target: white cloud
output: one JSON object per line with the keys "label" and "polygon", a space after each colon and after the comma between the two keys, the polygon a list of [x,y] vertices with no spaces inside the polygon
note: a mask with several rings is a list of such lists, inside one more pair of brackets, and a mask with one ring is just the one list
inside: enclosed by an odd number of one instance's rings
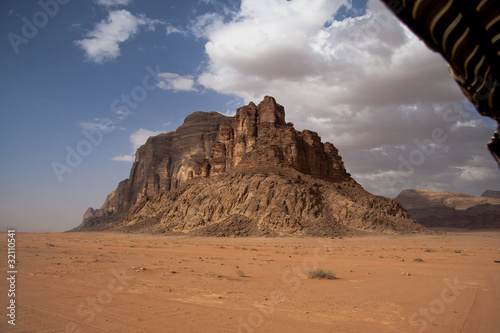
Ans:
{"label": "white cloud", "polygon": [[[331,116],[331,110],[341,107],[352,113],[365,106],[378,105],[382,106],[440,101],[447,98],[456,99],[461,97],[442,59],[428,50],[417,38],[412,35],[380,4],[372,1],[366,15],[334,23],[329,28],[324,28],[342,2],[316,0],[312,2],[301,0],[289,2],[274,0],[263,6],[257,1],[243,1],[240,15],[232,22],[215,28],[211,25],[206,32],[209,40],[205,49],[210,58],[209,69],[199,77],[199,82],[209,88],[225,93],[236,93],[249,101],[270,93],[284,103],[316,109],[322,109],[324,114]],[[307,121],[302,114],[302,121]]]}
{"label": "white cloud", "polygon": [[96,0],[96,3],[103,6],[107,7],[118,6],[125,6],[130,4],[134,0]]}
{"label": "white cloud", "polygon": [[135,16],[126,10],[115,10],[110,12],[107,19],[102,21],[96,25],[94,29],[86,34],[86,38],[76,41],[75,44],[81,47],[85,52],[87,60],[97,63],[102,63],[117,58],[120,54],[120,44],[133,37],[139,30],[141,26],[147,26],[148,30],[154,30],[155,25],[162,22],[150,19],[142,15]]}
{"label": "white cloud", "polygon": [[85,130],[91,131],[98,130],[105,132],[114,131],[116,122],[113,121],[107,118],[96,118],[92,121],[82,122],[80,123],[80,127]]}
{"label": "white cloud", "polygon": [[129,111],[125,111],[119,110],[115,112],[116,115],[121,118],[124,118],[130,115],[131,114],[133,114]]}
{"label": "white cloud", "polygon": [[480,167],[467,166],[463,166],[461,167],[457,167],[461,170],[460,177],[462,179],[469,182],[475,182],[490,179],[492,178],[490,170],[488,168]]}
{"label": "white cloud", "polygon": [[[207,39],[205,50],[209,60],[204,71],[197,79],[198,84],[221,93],[240,97],[247,103],[251,101],[258,102],[266,95],[273,95],[287,110],[287,119],[295,124],[298,129],[308,128],[319,132],[324,141],[330,141],[338,147],[348,168],[367,189],[380,194],[395,194],[405,186],[434,188],[457,187],[449,190],[468,190],[464,178],[486,179],[484,173],[500,180],[497,168],[489,156],[485,145],[494,130],[494,124],[480,117],[470,106],[451,77],[446,64],[440,55],[432,52],[415,36],[378,0],[369,0],[365,15],[338,21],[332,20],[339,7],[348,1],[322,0],[242,0],[239,12],[229,21],[219,14],[206,14],[193,21],[191,30],[195,36]],[[415,142],[431,138],[434,130],[442,127],[447,137],[444,143],[430,145],[435,151],[425,158],[425,162],[415,168],[410,176],[388,187],[387,176],[399,174],[400,157],[409,158],[410,153],[419,148]],[[472,155],[481,155],[486,163],[481,170],[469,168]],[[479,191],[479,187],[488,185],[487,180],[474,185],[473,191]]]}
{"label": "white cloud", "polygon": [[220,15],[229,16],[236,15],[239,7],[239,1],[237,0],[200,0],[200,2],[213,6],[214,11]]}
{"label": "white cloud", "polygon": [[186,31],[181,29],[174,26],[170,24],[166,24],[166,32],[167,36],[173,34],[187,35],[189,33]]}
{"label": "white cloud", "polygon": [[494,182],[496,177],[495,176],[496,174],[491,172],[491,170],[487,167],[490,163],[486,160],[484,156],[473,155],[469,159],[468,163],[465,165],[456,167],[460,170],[459,176],[460,180],[472,184],[483,181],[490,182]]}
{"label": "white cloud", "polygon": [[184,76],[180,76],[179,74],[164,72],[166,73],[159,73],[158,76],[162,81],[158,83],[158,87],[165,90],[174,90],[175,92],[182,91],[198,91],[195,87],[195,82],[194,78],[190,75]]}
{"label": "white cloud", "polygon": [[115,117],[111,118],[94,118],[93,120],[89,121],[82,122],[79,124],[82,129],[89,131],[94,131],[98,130],[105,133],[109,133],[117,129],[124,130],[124,128],[116,127],[121,123],[133,112],[127,111],[119,111],[114,112]]}
{"label": "white cloud", "polygon": [[112,158],[113,161],[124,162],[134,162],[135,160],[134,156],[132,155],[121,155]]}
{"label": "white cloud", "polygon": [[217,13],[207,13],[197,17],[193,22],[190,27],[190,31],[198,38],[205,37],[209,37],[210,33],[218,30],[224,28],[224,20],[223,16]]}

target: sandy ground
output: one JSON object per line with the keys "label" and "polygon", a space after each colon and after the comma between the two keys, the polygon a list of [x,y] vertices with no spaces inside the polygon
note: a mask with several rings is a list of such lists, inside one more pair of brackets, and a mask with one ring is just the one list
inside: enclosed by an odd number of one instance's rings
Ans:
{"label": "sandy ground", "polygon": [[[3,277],[0,286],[3,313],[0,325],[0,332],[406,332],[500,332],[500,264],[493,261],[500,260],[500,232],[453,232],[448,234],[389,236],[374,235],[340,239],[290,238],[273,239],[259,238],[220,239],[101,233],[37,234],[17,234],[16,316],[15,327],[7,323],[8,281]],[[337,280],[307,279],[306,272],[317,268],[329,270],[336,274]],[[7,234],[1,234],[2,253],[7,257]]]}

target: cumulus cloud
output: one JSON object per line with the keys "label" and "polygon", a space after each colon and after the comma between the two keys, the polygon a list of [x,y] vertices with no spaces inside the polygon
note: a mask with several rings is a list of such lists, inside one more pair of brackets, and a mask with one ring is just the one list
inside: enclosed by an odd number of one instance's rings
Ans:
{"label": "cumulus cloud", "polygon": [[[349,170],[367,189],[379,194],[392,195],[407,187],[479,192],[490,184],[492,178],[500,180],[498,169],[489,156],[485,145],[494,129],[494,123],[480,117],[466,100],[451,77],[445,62],[438,54],[432,52],[402,24],[377,0],[369,0],[366,10],[360,10],[358,16],[334,20],[338,11],[348,1],[306,0],[243,0],[237,13],[229,21],[218,13],[206,14],[193,21],[191,32],[199,38],[207,38],[205,49],[209,63],[197,79],[198,84],[221,93],[240,97],[247,103],[251,101],[259,102],[264,95],[272,95],[287,109],[287,120],[294,122],[299,129],[307,128],[318,131],[325,141],[333,142],[339,149]],[[417,159],[420,153],[413,153],[412,170],[400,172],[401,159],[410,159],[410,154],[420,149],[418,142],[428,142],[437,128],[443,129],[446,141],[429,144],[428,149],[433,154],[424,154],[423,162]],[[473,156],[485,162],[482,166],[475,166]]]}
{"label": "cumulus cloud", "polygon": [[[257,1],[243,1],[238,18],[227,24],[210,26],[207,32],[206,52],[210,60],[208,70],[199,77],[199,82],[209,88],[226,93],[237,93],[247,101],[260,98],[271,91],[279,100],[287,102],[288,96],[298,96],[288,104],[323,110],[321,116],[331,115],[331,111],[352,113],[365,107],[395,105],[463,99],[454,85],[443,60],[438,55],[431,52],[393,17],[378,1],[370,2],[367,12],[364,16],[332,22],[329,27],[324,27],[332,18],[342,1],[313,1],[297,0],[290,2],[272,0],[264,6]],[[297,113],[292,116],[307,121],[305,117]]]}
{"label": "cumulus cloud", "polygon": [[158,84],[158,87],[164,90],[172,90],[176,92],[181,91],[198,91],[195,87],[195,80],[191,75],[181,76],[179,74],[173,73],[163,72],[165,73],[159,73],[158,76],[161,80]]}
{"label": "cumulus cloud", "polygon": [[154,30],[154,26],[161,21],[149,19],[143,15],[136,16],[125,10],[115,10],[110,12],[107,18],[96,25],[93,30],[86,34],[86,38],[74,42],[83,49],[88,60],[97,63],[102,63],[117,58],[120,54],[120,44],[133,37],[139,30],[142,26],[146,26],[150,30]]}
{"label": "cumulus cloud", "polygon": [[117,6],[125,6],[130,4],[134,0],[96,0],[96,3],[102,6],[108,7]]}

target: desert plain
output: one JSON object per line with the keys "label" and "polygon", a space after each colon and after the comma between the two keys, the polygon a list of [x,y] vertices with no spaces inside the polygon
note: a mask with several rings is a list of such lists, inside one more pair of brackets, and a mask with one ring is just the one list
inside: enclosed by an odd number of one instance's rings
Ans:
{"label": "desert plain", "polygon": [[[500,332],[500,262],[500,231],[461,232],[449,231],[430,234],[377,235],[371,234],[340,238],[215,238],[116,233],[76,233],[16,234],[16,309],[15,326],[9,324],[7,315],[9,280],[2,278],[0,285],[3,314],[0,324],[0,332],[417,332]],[[309,279],[307,273],[319,269],[331,271],[337,279]],[[7,260],[7,242],[2,240],[2,252]]]}

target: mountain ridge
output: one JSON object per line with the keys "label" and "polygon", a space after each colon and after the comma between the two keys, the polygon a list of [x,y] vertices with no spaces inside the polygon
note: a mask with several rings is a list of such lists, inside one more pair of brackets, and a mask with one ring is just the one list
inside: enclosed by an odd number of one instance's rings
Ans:
{"label": "mountain ridge", "polygon": [[500,228],[500,198],[495,198],[484,196],[476,196],[464,193],[450,192],[439,193],[428,190],[420,190],[411,189],[402,191],[395,199],[403,205],[411,217],[427,227],[448,227],[472,229],[495,228]]}

